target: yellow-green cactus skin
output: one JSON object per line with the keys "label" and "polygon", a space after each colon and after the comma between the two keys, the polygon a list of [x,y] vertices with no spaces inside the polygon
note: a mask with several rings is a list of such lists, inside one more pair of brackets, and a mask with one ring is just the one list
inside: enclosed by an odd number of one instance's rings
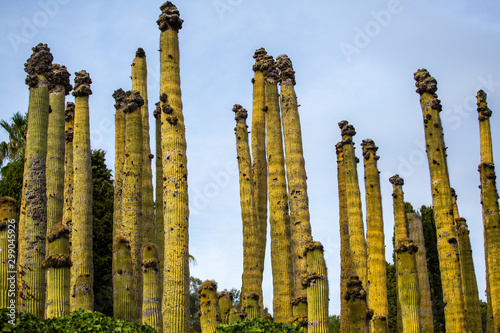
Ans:
{"label": "yellow-green cactus skin", "polygon": [[114,264],[113,271],[113,314],[115,318],[127,321],[135,320],[136,310],[135,292],[133,288],[133,268],[131,256],[131,250],[130,241],[123,236],[120,235],[115,238],[113,248],[113,260]]}
{"label": "yellow-green cactus skin", "polygon": [[23,181],[23,186],[21,203],[20,230],[18,262],[19,282],[21,286],[19,293],[19,305],[20,311],[30,313],[39,318],[44,318],[46,291],[46,277],[41,265],[46,253],[46,229],[47,217],[46,176],[45,172],[46,166],[48,121],[49,111],[49,92],[46,74],[52,70],[52,55],[47,45],[39,44],[32,49],[33,53],[25,65],[25,70],[28,74],[26,82],[30,88],[28,119],[30,126],[27,136],[25,155],[25,175]]}
{"label": "yellow-green cactus skin", "polygon": [[[71,268],[71,290],[75,298],[71,303],[71,312],[81,308],[92,311],[94,302],[93,287],[93,277],[92,218],[92,179],[89,116],[89,96],[92,92],[89,86],[92,82],[88,73],[85,70],[75,73],[75,88],[72,94],[75,98],[75,107],[73,153],[74,178],[73,197],[73,222],[71,232],[71,256],[73,264]],[[88,291],[85,286],[90,287]]]}
{"label": "yellow-green cactus skin", "polygon": [[121,234],[130,241],[132,262],[133,266],[133,289],[136,294],[135,298],[136,302],[136,318],[140,321],[142,304],[142,280],[141,263],[143,238],[142,235],[143,230],[141,213],[142,205],[142,122],[140,108],[144,102],[138,91],[133,90],[126,93],[125,101],[126,105],[123,111],[125,114],[125,157],[122,200],[122,225]]}
{"label": "yellow-green cactus skin", "polygon": [[[232,109],[235,114],[236,125],[235,130],[240,189],[240,200],[243,229],[243,264],[242,289],[244,294],[253,293],[259,294],[261,289],[260,278],[259,280],[261,270],[259,256],[259,227],[256,222],[256,212],[254,202],[252,174],[252,164],[248,139],[248,131],[246,123],[247,116],[247,112],[241,105],[235,104]],[[251,313],[260,312],[260,307],[254,311]]]}
{"label": "yellow-green cactus skin", "polygon": [[160,289],[161,283],[159,271],[158,252],[156,246],[152,243],[146,243],[143,248],[142,262],[143,278],[143,291],[142,314],[142,323],[150,326],[158,331],[162,331],[162,327],[163,325],[161,317],[161,291]]}
{"label": "yellow-green cactus skin", "polygon": [[199,295],[200,299],[200,315],[201,333],[213,333],[220,322],[220,314],[218,298],[217,293],[217,285],[214,281],[206,280],[202,284],[198,290]]}
{"label": "yellow-green cactus skin", "polygon": [[[303,299],[306,293],[301,285],[299,276],[305,272],[306,267],[305,260],[302,256],[308,243],[312,241],[306,178],[305,163],[303,153],[302,139],[300,121],[296,96],[294,87],[296,83],[295,80],[295,74],[291,61],[287,55],[279,55],[276,60],[276,65],[279,70],[279,80],[281,88],[280,93],[282,117],[286,162],[286,169],[290,210],[290,227],[292,243],[292,261],[295,268],[294,273],[294,300],[293,304],[298,304],[298,300]],[[303,314],[298,311],[301,307],[299,306],[294,309],[294,315],[298,315]]]}
{"label": "yellow-green cactus skin", "polygon": [[343,297],[347,300],[349,308],[349,332],[356,332],[369,333],[369,322],[372,316],[372,312],[368,309],[366,300],[367,296],[362,284],[361,280],[355,275],[351,275],[347,284],[347,290]]}
{"label": "yellow-green cactus skin", "polygon": [[251,140],[252,162],[252,175],[254,191],[254,201],[256,212],[256,220],[259,230],[258,246],[259,260],[259,266],[260,270],[258,283],[259,287],[258,294],[260,295],[259,302],[261,310],[261,315],[263,315],[263,309],[262,285],[265,254],[267,231],[267,194],[268,196],[267,177],[266,135],[265,133],[266,123],[265,80],[263,72],[264,59],[267,54],[264,48],[258,48],[254,54],[255,64],[253,65],[254,77],[252,81],[253,85],[252,118],[252,131]]}
{"label": "yellow-green cactus skin", "polygon": [[[155,183],[156,181],[155,194],[155,236],[158,253],[159,266],[160,270],[160,281],[163,281],[164,253],[164,241],[165,243],[164,232],[163,207],[163,174],[162,159],[161,136],[161,104],[159,101],[156,105],[156,110],[154,111],[155,123],[156,154],[155,162],[156,164],[156,176]],[[161,282],[160,287],[160,291],[162,293],[163,285]]]}
{"label": "yellow-green cactus skin", "polygon": [[53,225],[51,232],[47,235],[48,249],[48,255],[41,266],[47,271],[47,288],[46,311],[46,318],[52,318],[61,317],[69,314],[70,310],[70,268],[72,265],[70,256],[69,237],[70,230],[61,222]]}
{"label": "yellow-green cactus skin", "polygon": [[[288,200],[283,143],[282,126],[280,114],[279,96],[277,85],[279,77],[274,60],[271,56],[266,56],[267,67],[264,72],[265,80],[265,90],[267,114],[266,124],[267,128],[266,134],[268,162],[269,211],[271,246],[271,260],[273,276],[273,313],[275,322],[288,322],[292,317],[293,277],[292,255],[291,250],[301,246],[296,240],[291,248],[290,218],[288,212]],[[301,257],[303,258],[303,251]]]}
{"label": "yellow-green cactus skin", "polygon": [[415,254],[415,258],[417,267],[420,297],[420,320],[422,333],[433,333],[434,331],[432,308],[431,292],[430,288],[427,264],[425,244],[421,216],[416,213],[409,213],[406,215],[408,227],[409,238],[413,240],[414,245],[417,246],[418,250]]}
{"label": "yellow-green cactus skin", "polygon": [[[340,142],[336,144],[337,166],[337,171],[339,206],[339,226],[341,246],[341,253],[340,290],[342,296],[347,292],[347,283],[352,273],[349,242],[349,233],[347,213],[347,202],[345,178],[344,159],[343,154],[342,143]],[[341,297],[340,331],[343,333],[349,332],[349,310],[347,300],[343,297]]]}
{"label": "yellow-green cactus skin", "polygon": [[12,197],[1,197],[0,200],[0,308],[15,307],[16,295],[16,290],[15,286],[16,278],[15,270],[16,256],[16,235],[17,223],[15,206],[16,202]]}
{"label": "yellow-green cactus skin", "polygon": [[493,319],[494,332],[500,331],[500,267],[497,266],[500,259],[500,222],[498,198],[496,183],[495,167],[494,166],[490,123],[489,118],[491,117],[492,111],[488,108],[486,99],[487,95],[481,89],[477,95],[477,107],[480,129],[480,143],[481,163],[479,166],[481,185],[481,196],[485,245],[485,255],[487,272],[488,300],[488,304],[491,304],[491,311]]}
{"label": "yellow-green cactus skin", "polygon": [[243,320],[244,316],[244,314],[239,311],[234,307],[232,307],[229,314],[229,318],[228,320],[229,324],[235,322],[239,322]]}
{"label": "yellow-green cactus skin", "polygon": [[232,292],[220,292],[218,295],[218,299],[220,314],[220,323],[223,324],[228,324],[229,322],[229,318],[232,307],[233,301],[234,296]]}
{"label": "yellow-green cactus skin", "polygon": [[144,105],[140,107],[142,127],[142,152],[143,156],[142,161],[142,218],[143,240],[144,244],[148,242],[155,242],[154,210],[153,193],[152,173],[151,160],[154,157],[151,153],[149,129],[150,131],[149,120],[148,98],[147,89],[147,67],[145,51],[140,47],[136,52],[136,56],[133,61],[132,66],[132,89],[138,91],[144,100]]}
{"label": "yellow-green cactus skin", "polygon": [[437,237],[437,245],[443,290],[443,299],[446,304],[445,311],[446,328],[447,332],[464,332],[466,327],[460,265],[457,235],[454,220],[450,185],[442,127],[439,113],[442,107],[436,94],[437,88],[437,81],[424,69],[420,69],[414,75],[416,82],[417,91],[420,95],[420,102],[423,114],[427,156],[430,170],[431,188]]}
{"label": "yellow-green cactus skin", "polygon": [[416,333],[421,333],[420,314],[419,308],[420,304],[419,284],[415,256],[418,249],[409,238],[403,238],[398,241],[398,244],[395,249],[397,264],[397,275],[398,297],[400,305],[403,332]]}
{"label": "yellow-green cactus skin", "polygon": [[482,326],[480,306],[479,296],[474,266],[468,226],[465,218],[460,217],[458,209],[457,198],[455,190],[451,188],[454,216],[457,230],[458,238],[462,278],[462,286],[464,295],[465,313],[468,328],[470,332],[482,332]]}
{"label": "yellow-green cactus skin", "polygon": [[329,327],[328,304],[329,300],[329,295],[327,271],[326,265],[323,254],[323,247],[321,243],[317,242],[310,242],[306,247],[303,255],[306,257],[307,267],[307,272],[302,281],[307,290],[308,310],[308,333],[326,333],[330,332]]}
{"label": "yellow-green cactus skin", "polygon": [[75,106],[73,102],[66,102],[65,119],[65,140],[64,163],[64,193],[63,216],[62,218],[63,224],[67,226],[70,230],[70,245],[71,243],[72,212],[73,206],[73,193],[74,181],[73,174],[74,176],[73,163],[73,148],[74,126],[74,110]]}
{"label": "yellow-green cactus skin", "polygon": [[354,143],[352,139],[356,133],[354,127],[346,121],[341,121],[338,125],[341,130],[342,138],[342,145],[344,160],[344,169],[346,185],[347,207],[347,213],[349,224],[349,239],[351,254],[353,274],[357,275],[362,283],[364,289],[367,289],[367,249],[363,221],[363,215],[361,207],[361,200],[358,177],[356,166],[358,160],[355,155],[354,150]]}
{"label": "yellow-green cactus skin", "polygon": [[363,140],[361,145],[363,150],[365,179],[366,205],[366,216],[367,232],[366,236],[367,248],[367,260],[369,288],[368,293],[367,306],[374,311],[373,317],[370,323],[370,332],[388,332],[388,327],[387,318],[388,314],[387,285],[383,219],[379,172],[377,164],[379,157],[376,153],[378,148],[372,139]]}
{"label": "yellow-green cactus skin", "polygon": [[171,2],[167,1],[160,7],[162,14],[157,22],[161,31],[160,40],[160,54],[161,70],[160,87],[162,134],[163,189],[163,206],[165,239],[169,239],[165,244],[162,311],[163,319],[163,331],[168,332],[176,332],[183,333],[188,331],[189,305],[189,218],[185,127],[182,106],[180,84],[178,32],[181,28],[183,20],[179,17],[179,11]]}

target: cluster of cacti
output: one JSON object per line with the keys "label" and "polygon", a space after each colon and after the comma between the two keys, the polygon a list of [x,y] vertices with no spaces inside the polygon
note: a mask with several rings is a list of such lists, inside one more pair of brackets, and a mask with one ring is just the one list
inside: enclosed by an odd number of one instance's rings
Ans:
{"label": "cluster of cacti", "polygon": [[200,299],[200,311],[201,333],[213,333],[220,321],[220,314],[218,297],[217,290],[217,285],[213,280],[205,280],[198,290],[199,295]]}

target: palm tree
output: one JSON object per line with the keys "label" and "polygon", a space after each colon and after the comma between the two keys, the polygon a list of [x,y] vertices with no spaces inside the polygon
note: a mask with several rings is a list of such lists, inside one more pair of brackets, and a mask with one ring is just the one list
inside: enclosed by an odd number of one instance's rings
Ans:
{"label": "palm tree", "polygon": [[8,142],[4,141],[0,143],[0,168],[5,160],[14,161],[21,157],[24,157],[24,150],[26,142],[27,122],[27,114],[23,115],[17,111],[11,118],[11,124],[4,120],[0,120],[0,125],[8,134],[9,138]]}

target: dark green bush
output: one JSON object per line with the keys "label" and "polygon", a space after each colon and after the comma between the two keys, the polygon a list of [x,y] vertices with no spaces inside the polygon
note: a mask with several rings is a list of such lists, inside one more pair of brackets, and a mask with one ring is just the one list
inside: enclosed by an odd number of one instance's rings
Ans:
{"label": "dark green bush", "polygon": [[225,325],[221,324],[216,328],[216,332],[233,333],[240,333],[238,332],[247,333],[287,333],[304,332],[302,328],[296,325],[293,325],[281,323],[274,323],[273,321],[258,318],[251,320],[246,320],[241,322],[237,322]]}

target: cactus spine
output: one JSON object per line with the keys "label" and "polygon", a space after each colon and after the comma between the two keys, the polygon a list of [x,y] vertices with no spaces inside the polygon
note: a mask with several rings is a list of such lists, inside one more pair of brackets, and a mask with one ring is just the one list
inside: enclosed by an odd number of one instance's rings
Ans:
{"label": "cactus spine", "polygon": [[72,212],[73,200],[73,192],[74,180],[73,176],[74,172],[73,167],[73,147],[74,125],[74,111],[75,105],[71,102],[66,102],[65,119],[65,148],[64,157],[65,155],[64,164],[64,189],[63,222],[70,230],[70,245],[71,243]]}
{"label": "cactus spine", "polygon": [[16,277],[15,273],[16,251],[16,212],[15,205],[16,201],[12,198],[8,197],[1,197],[0,200],[0,308],[15,307],[15,288],[10,287],[15,285]]}
{"label": "cactus spine", "polygon": [[61,222],[53,225],[51,232],[47,237],[48,245],[48,255],[42,264],[42,267],[47,270],[47,291],[46,318],[53,318],[67,315],[70,311],[70,268],[72,265],[70,256],[69,237],[69,229]]}
{"label": "cactus spine", "polygon": [[413,240],[414,245],[419,249],[415,254],[418,276],[420,299],[420,320],[422,333],[430,333],[434,332],[431,293],[427,266],[426,251],[421,216],[415,213],[409,213],[405,216],[407,217],[409,238]]}
{"label": "cactus spine", "polygon": [[251,143],[252,159],[252,175],[254,190],[254,199],[256,220],[259,230],[258,246],[259,264],[259,270],[258,282],[259,288],[258,292],[259,296],[259,303],[261,310],[261,315],[263,315],[263,309],[262,285],[265,254],[267,231],[267,194],[268,190],[267,183],[267,175],[266,138],[265,130],[266,126],[265,89],[265,80],[263,72],[264,59],[267,53],[264,48],[256,49],[253,57],[256,61],[253,67],[254,74],[253,83],[252,127]]}
{"label": "cactus spine", "polygon": [[213,281],[207,280],[203,282],[198,291],[200,299],[200,315],[201,333],[213,333],[219,323],[220,319],[219,306],[217,292],[217,284]]}
{"label": "cactus spine", "polygon": [[[245,295],[253,293],[260,295],[261,285],[259,285],[260,268],[258,236],[259,238],[259,228],[256,222],[256,218],[253,191],[253,186],[251,164],[252,164],[248,141],[248,132],[246,122],[247,112],[241,105],[235,104],[232,110],[235,114],[236,125],[235,129],[239,174],[240,192],[241,212],[243,227],[243,249],[244,247],[243,261],[242,290],[244,290]],[[249,314],[257,314],[260,318],[260,307],[253,309],[249,309]]]}
{"label": "cactus spine", "polygon": [[377,161],[379,157],[376,153],[378,148],[370,138],[362,142],[365,176],[366,204],[367,233],[366,237],[367,245],[367,259],[369,288],[367,306],[374,311],[374,315],[370,323],[370,332],[388,332],[387,318],[388,314],[387,287],[384,235],[379,170],[378,172]]}
{"label": "cactus spine", "polygon": [[[163,174],[162,159],[161,136],[161,101],[156,104],[156,110],[154,111],[155,123],[156,154],[156,173],[155,202],[155,237],[158,253],[160,281],[163,281],[164,255],[164,244],[165,240],[164,235],[163,206]],[[160,285],[160,292],[162,292],[163,286],[162,282]]]}
{"label": "cactus spine", "polygon": [[75,107],[73,153],[74,177],[73,208],[72,242],[71,255],[73,264],[71,270],[72,280],[71,288],[75,296],[75,301],[71,303],[71,312],[81,308],[93,311],[94,295],[93,296],[92,228],[92,180],[89,117],[89,107],[88,103],[89,95],[93,93],[90,88],[91,80],[86,70],[75,73],[75,88],[72,94],[75,96]]}
{"label": "cactus spine", "polygon": [[161,283],[159,272],[158,252],[156,246],[152,243],[146,243],[143,248],[142,264],[143,276],[143,296],[144,294],[142,305],[142,323],[150,326],[159,331],[162,331],[161,308],[161,293],[160,289]]}
{"label": "cactus spine", "polygon": [[141,112],[142,134],[142,217],[143,235],[144,243],[151,242],[155,242],[154,211],[152,173],[151,160],[152,158],[150,145],[148,100],[147,87],[147,70],[146,55],[143,49],[139,48],[136,52],[136,56],[132,64],[132,89],[138,91],[144,100],[144,104],[140,109]]}
{"label": "cactus spine", "polygon": [[336,144],[337,164],[338,187],[339,205],[339,223],[341,246],[341,261],[340,284],[341,302],[340,329],[342,333],[349,332],[349,309],[347,300],[343,297],[347,291],[347,282],[352,274],[349,241],[349,233],[347,213],[347,202],[345,178],[345,170],[342,143],[340,142]]}
{"label": "cactus spine", "polygon": [[46,219],[47,215],[46,178],[45,169],[46,165],[49,98],[48,82],[45,75],[52,70],[52,55],[47,45],[39,44],[32,49],[33,53],[25,65],[25,70],[28,74],[26,82],[30,88],[30,98],[28,116],[29,129],[26,142],[25,161],[25,173],[22,192],[19,243],[23,245],[19,246],[19,272],[21,289],[19,293],[20,297],[19,301],[20,311],[31,313],[39,318],[43,318],[44,314],[46,293],[46,277],[41,265],[46,253]]}
{"label": "cactus spine", "polygon": [[328,307],[329,297],[327,270],[323,254],[323,247],[321,243],[317,242],[310,242],[306,247],[304,255],[306,257],[307,265],[307,273],[304,278],[303,283],[307,290],[308,310],[308,333],[329,333],[329,324]]}
{"label": "cactus spine", "polygon": [[135,292],[133,288],[133,268],[131,256],[131,250],[130,241],[122,235],[118,235],[114,240],[113,263],[114,261],[113,282],[113,313],[115,318],[126,321],[130,321],[134,319],[136,310],[135,303]]}
{"label": "cactus spine", "polygon": [[[291,241],[290,226],[290,221],[288,213],[288,200],[284,161],[283,140],[277,84],[279,78],[275,63],[271,56],[266,56],[267,67],[264,72],[265,80],[265,93],[267,112],[267,136],[268,174],[271,248],[271,260],[273,275],[273,313],[275,322],[287,322],[292,318],[293,272],[290,241]],[[300,247],[297,243],[294,248]],[[304,250],[300,256],[303,258]]]}
{"label": "cactus spine", "polygon": [[368,309],[366,301],[366,293],[363,287],[362,288],[362,283],[356,275],[351,275],[347,284],[347,290],[343,297],[347,300],[349,308],[349,326],[350,332],[360,332],[365,333],[369,332],[369,322],[372,316],[372,312]]}
{"label": "cactus spine", "polygon": [[487,284],[488,304],[491,304],[491,310],[493,318],[493,323],[495,332],[500,330],[500,269],[497,264],[500,260],[500,228],[499,224],[500,220],[499,213],[498,194],[496,184],[495,169],[493,159],[491,132],[489,119],[492,113],[488,107],[486,101],[487,95],[481,89],[477,95],[477,107],[480,129],[480,141],[481,163],[479,166],[481,185],[481,197],[483,217],[483,222],[485,238],[485,253],[487,273]]}
{"label": "cactus spine", "polygon": [[221,324],[228,324],[229,322],[229,318],[232,306],[234,294],[230,292],[222,292],[218,294],[218,301],[220,313],[220,320]]}
{"label": "cactus spine", "polygon": [[157,22],[161,31],[160,40],[161,79],[162,135],[163,189],[163,206],[165,238],[169,240],[165,245],[162,310],[164,331],[184,333],[188,331],[189,301],[189,237],[188,233],[189,223],[188,193],[187,186],[187,166],[185,128],[182,107],[180,84],[178,32],[181,28],[183,20],[179,16],[179,10],[168,0],[160,7],[162,14]]}

